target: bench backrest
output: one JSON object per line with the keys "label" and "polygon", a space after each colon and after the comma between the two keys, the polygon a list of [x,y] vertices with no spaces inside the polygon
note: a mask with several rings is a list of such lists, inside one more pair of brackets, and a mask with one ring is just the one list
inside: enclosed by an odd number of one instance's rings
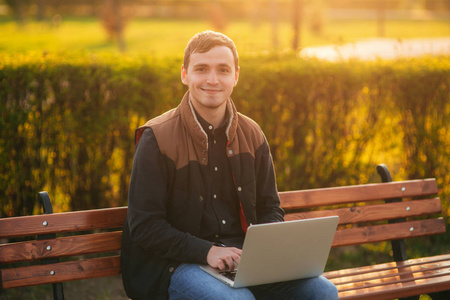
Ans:
{"label": "bench backrest", "polygon": [[445,232],[445,223],[442,217],[436,217],[442,211],[440,198],[434,197],[438,192],[436,179],[425,179],[423,180],[416,180],[382,183],[318,189],[284,192],[280,192],[281,204],[287,213],[285,220],[291,220],[336,215],[340,216],[339,227],[333,243],[333,247],[370,243],[431,235]]}
{"label": "bench backrest", "polygon": [[[37,239],[26,241],[8,243],[0,245],[0,257],[2,288],[8,288],[116,275],[120,274],[119,252],[121,245],[121,231],[126,215],[127,207],[72,212],[19,217],[0,219],[0,239],[14,239],[20,237],[38,235]],[[438,191],[435,179],[407,181],[284,192],[280,192],[281,204],[287,213],[285,219],[290,220],[335,215],[340,216],[340,225],[335,237],[333,247],[400,239],[428,235],[445,232],[445,223],[441,217],[436,217],[441,211],[440,198],[429,196],[436,195]],[[45,264],[37,265],[16,266],[15,264],[39,260]],[[414,220],[414,216],[421,219]],[[97,254],[92,257],[88,254]]]}
{"label": "bench backrest", "polygon": [[[120,274],[119,251],[121,247],[122,229],[126,214],[127,207],[61,213],[29,216],[0,219],[0,239],[10,239],[14,242],[14,238],[34,236],[33,240],[4,244],[0,245],[0,257],[2,289],[41,284],[62,282],[72,280],[110,276]],[[21,266],[17,263],[31,262],[41,260],[47,264]],[[14,267],[8,266],[4,269],[3,264],[13,264]],[[68,257],[60,262],[53,259]],[[99,254],[91,258],[87,257],[88,254]],[[61,235],[56,238],[51,238],[52,234]],[[71,233],[65,237],[64,233]]]}

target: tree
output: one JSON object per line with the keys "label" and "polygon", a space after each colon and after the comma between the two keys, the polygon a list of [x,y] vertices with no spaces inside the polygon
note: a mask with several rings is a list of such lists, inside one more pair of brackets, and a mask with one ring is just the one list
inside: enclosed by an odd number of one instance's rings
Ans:
{"label": "tree", "polygon": [[304,1],[302,0],[293,0],[293,33],[292,48],[294,51],[299,49],[301,44],[301,33],[303,14]]}
{"label": "tree", "polygon": [[124,12],[122,0],[105,0],[104,5],[102,17],[102,21],[103,25],[107,32],[109,36],[110,40],[116,40],[118,44],[120,52],[124,52],[126,48],[125,39],[124,41],[123,32],[126,24],[126,19],[124,15]]}
{"label": "tree", "polygon": [[278,15],[279,10],[278,7],[278,0],[271,0],[271,9],[272,29],[272,41],[273,49],[276,50],[277,50],[279,45],[278,32],[278,22],[279,24]]}
{"label": "tree", "polygon": [[13,13],[17,23],[20,25],[23,25],[24,21],[24,14],[25,8],[28,3],[28,1],[26,0],[5,0],[6,5],[10,8]]}

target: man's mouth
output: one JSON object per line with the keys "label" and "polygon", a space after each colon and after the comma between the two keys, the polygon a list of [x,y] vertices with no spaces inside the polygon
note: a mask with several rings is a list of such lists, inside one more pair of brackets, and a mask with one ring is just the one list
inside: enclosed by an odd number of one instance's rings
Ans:
{"label": "man's mouth", "polygon": [[221,91],[220,89],[215,89],[205,88],[201,88],[201,90],[205,91],[203,92],[212,93],[217,93]]}

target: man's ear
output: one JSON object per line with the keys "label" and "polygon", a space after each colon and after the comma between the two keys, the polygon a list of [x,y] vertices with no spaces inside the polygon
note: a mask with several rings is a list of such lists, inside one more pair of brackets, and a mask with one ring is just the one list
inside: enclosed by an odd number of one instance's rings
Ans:
{"label": "man's ear", "polygon": [[235,74],[235,81],[234,85],[235,87],[238,82],[239,76],[240,67],[238,66],[236,71]]}
{"label": "man's ear", "polygon": [[184,65],[182,65],[181,68],[181,80],[183,84],[187,85],[187,81],[186,79],[187,73],[185,67],[184,69]]}

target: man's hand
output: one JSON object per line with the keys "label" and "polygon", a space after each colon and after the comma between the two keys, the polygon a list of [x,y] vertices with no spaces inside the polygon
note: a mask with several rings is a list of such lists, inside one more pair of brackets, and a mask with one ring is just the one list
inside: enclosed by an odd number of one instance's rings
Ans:
{"label": "man's hand", "polygon": [[235,268],[235,263],[239,264],[240,259],[242,250],[232,247],[222,247],[212,246],[208,253],[207,257],[207,261],[210,266],[214,268],[217,268],[223,271],[233,271]]}

